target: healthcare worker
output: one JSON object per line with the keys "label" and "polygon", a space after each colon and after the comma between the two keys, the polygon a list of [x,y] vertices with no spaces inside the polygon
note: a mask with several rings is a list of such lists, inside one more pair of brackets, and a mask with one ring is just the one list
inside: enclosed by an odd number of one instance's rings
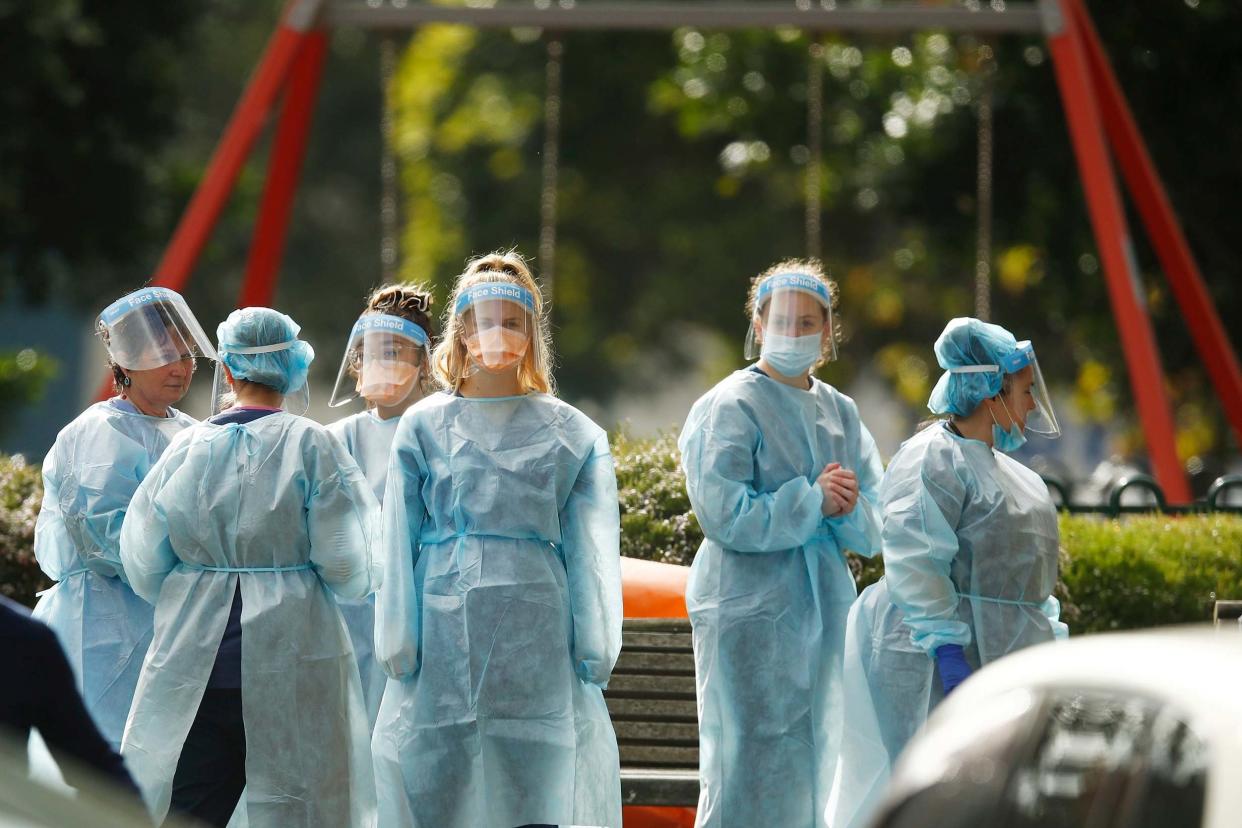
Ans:
{"label": "healthcare worker", "polygon": [[374,795],[365,707],[348,633],[330,592],[361,599],[379,584],[379,571],[370,564],[370,541],[377,528],[378,505],[353,459],[321,425],[279,409],[285,398],[304,389],[313,352],[290,317],[265,307],[236,310],[218,327],[218,352],[236,401],[227,411],[179,436],[139,488],[121,534],[121,558],[134,591],[155,605],[155,630],[128,720],[122,752],[158,821],[172,808],[212,825],[225,826],[245,787],[244,809],[251,827],[374,825]]}
{"label": "healthcare worker", "polygon": [[834,826],[864,825],[897,756],[939,701],[978,668],[1018,649],[1068,635],[1053,594],[1058,572],[1058,527],[1056,510],[1042,478],[1006,454],[1024,445],[1027,431],[1055,438],[1060,432],[1031,342],[1019,342],[1005,328],[970,318],[951,319],[933,347],[943,373],[932,392],[928,408],[944,417],[905,442],[890,462],[882,483],[884,578],[864,591],[850,615],[846,649],[848,727],[842,757],[842,776]]}
{"label": "healthcare worker", "polygon": [[122,522],[136,489],[174,437],[197,421],[173,408],[188,392],[198,357],[217,357],[208,338],[180,295],[166,288],[150,287],[128,294],[107,307],[97,321],[97,331],[107,348],[117,396],[91,406],[61,431],[43,463],[44,496],[35,531],[35,555],[43,571],[58,583],[43,594],[33,614],[55,631],[64,648],[89,712],[114,750],[119,750],[141,664],[152,636],[152,607],[133,593],[121,565],[119,539]]}
{"label": "healthcare worker", "polygon": [[[366,410],[340,419],[327,428],[341,442],[360,467],[378,502],[383,500],[391,446],[402,413],[435,388],[428,355],[432,345],[431,294],[411,284],[394,284],[381,287],[370,296],[366,309],[351,330],[330,405],[335,408],[359,399],[365,401]],[[374,595],[363,599],[337,598],[349,630],[360,673],[369,722],[373,728],[387,678],[374,657]]]}
{"label": "healthcare worker", "polygon": [[845,551],[871,556],[879,550],[880,520],[875,497],[883,468],[875,445],[852,400],[810,373],[835,353],[837,334],[833,313],[836,291],[816,262],[790,260],[777,265],[753,280],[746,311],[752,322],[745,355],[759,361],[728,376],[694,404],[679,440],[689,496],[705,536],[692,565],[686,595],[692,625],[700,725],[700,795],[695,826],[717,828],[766,825],[799,828],[821,825],[838,753],[842,711],[841,666],[846,615],[856,594]]}
{"label": "healthcare worker", "polygon": [[552,395],[548,333],[540,291],[521,257],[511,252],[472,260],[457,283],[444,336],[434,352],[433,366],[447,392],[433,395],[407,411],[397,429],[383,509],[384,587],[377,596],[376,653],[390,680],[372,739],[383,827],[504,828],[533,825],[621,826],[618,746],[602,693],[620,650],[622,621],[618,507],[614,467],[605,432],[582,413]]}

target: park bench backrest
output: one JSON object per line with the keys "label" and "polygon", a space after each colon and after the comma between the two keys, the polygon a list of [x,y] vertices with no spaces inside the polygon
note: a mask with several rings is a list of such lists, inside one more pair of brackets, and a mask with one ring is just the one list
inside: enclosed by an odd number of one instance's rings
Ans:
{"label": "park bench backrest", "polygon": [[698,735],[693,654],[690,623],[683,619],[626,619],[623,628],[623,647],[605,695],[618,740],[622,768],[683,770],[698,773]]}

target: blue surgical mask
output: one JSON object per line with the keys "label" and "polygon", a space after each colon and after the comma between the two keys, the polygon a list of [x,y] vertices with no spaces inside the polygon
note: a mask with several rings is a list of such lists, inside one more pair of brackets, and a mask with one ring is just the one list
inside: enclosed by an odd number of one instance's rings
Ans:
{"label": "blue surgical mask", "polygon": [[1011,418],[1011,427],[1007,430],[1001,428],[993,412],[994,423],[992,428],[993,444],[996,449],[1008,453],[1015,451],[1023,446],[1027,441],[1024,431],[1018,425],[1016,420],[1009,411],[1002,399],[1002,404]]}
{"label": "blue surgical mask", "polygon": [[809,370],[820,359],[822,347],[822,334],[793,337],[768,333],[764,336],[761,351],[762,358],[783,376],[796,377]]}

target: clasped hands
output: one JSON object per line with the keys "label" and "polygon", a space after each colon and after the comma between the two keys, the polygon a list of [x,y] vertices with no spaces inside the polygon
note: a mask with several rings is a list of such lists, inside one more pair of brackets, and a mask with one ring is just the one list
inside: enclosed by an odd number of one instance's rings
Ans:
{"label": "clasped hands", "polygon": [[825,492],[821,510],[825,517],[843,517],[851,513],[855,507],[859,494],[858,479],[853,471],[842,467],[840,463],[833,462],[826,465],[815,482]]}

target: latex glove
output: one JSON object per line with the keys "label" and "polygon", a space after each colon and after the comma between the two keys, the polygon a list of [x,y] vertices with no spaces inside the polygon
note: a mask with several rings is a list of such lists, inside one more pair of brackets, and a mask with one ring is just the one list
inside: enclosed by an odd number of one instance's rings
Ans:
{"label": "latex glove", "polygon": [[973,671],[965,658],[962,646],[955,644],[945,644],[935,650],[943,691],[946,696],[970,676]]}

